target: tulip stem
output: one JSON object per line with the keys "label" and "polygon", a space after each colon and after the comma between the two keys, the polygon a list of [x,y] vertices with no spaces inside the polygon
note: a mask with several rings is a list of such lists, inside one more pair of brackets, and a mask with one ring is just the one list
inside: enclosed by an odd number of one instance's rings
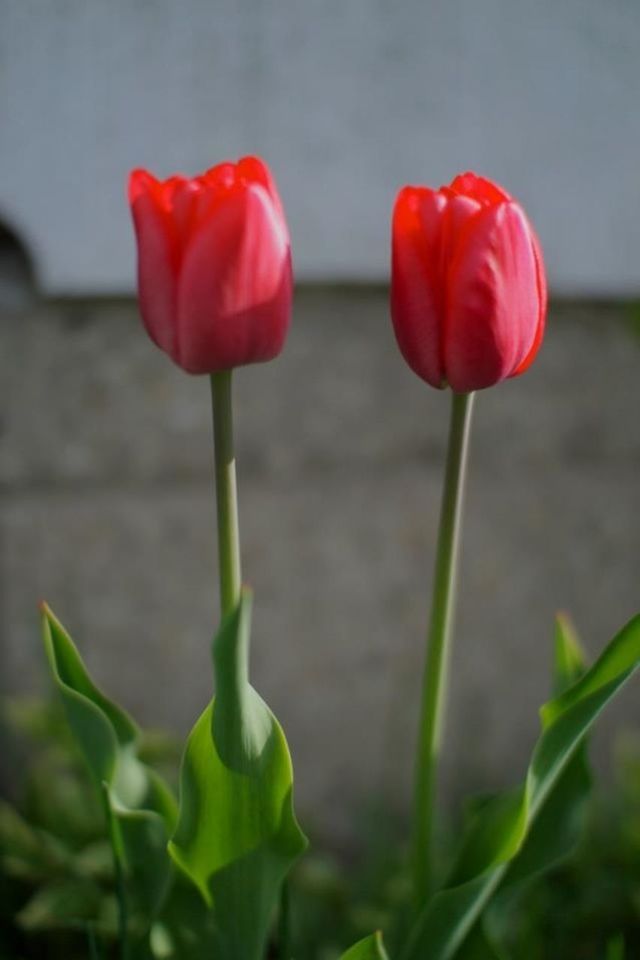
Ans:
{"label": "tulip stem", "polygon": [[241,582],[241,570],[235,461],[233,441],[232,398],[232,371],[222,371],[211,375],[213,418],[218,540],[219,570],[221,616],[225,617],[236,608],[240,600]]}
{"label": "tulip stem", "polygon": [[434,829],[437,776],[446,696],[447,670],[452,631],[461,527],[462,508],[473,398],[474,393],[453,393],[447,455],[441,507],[434,575],[431,613],[428,633],[427,654],[423,680],[416,769],[412,856],[414,902],[417,910],[423,906],[433,891],[434,859]]}
{"label": "tulip stem", "polygon": [[107,823],[108,835],[112,853],[117,901],[118,905],[118,936],[120,952],[120,960],[130,960],[129,937],[129,915],[123,858],[122,843],[112,806],[107,783],[102,783],[102,796]]}

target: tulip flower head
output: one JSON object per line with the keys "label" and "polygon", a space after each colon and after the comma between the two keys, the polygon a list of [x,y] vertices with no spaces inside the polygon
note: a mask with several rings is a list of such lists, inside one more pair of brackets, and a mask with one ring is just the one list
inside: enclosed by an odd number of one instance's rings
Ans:
{"label": "tulip flower head", "polygon": [[137,240],[139,300],[143,322],[152,340],[181,367],[192,374],[213,373],[247,364],[271,359],[281,352],[290,322],[292,281],[289,234],[278,192],[266,165],[259,158],[247,157],[236,163],[223,163],[196,177],[173,176],[161,182],[145,170],[133,170],[129,180],[129,197]]}
{"label": "tulip flower head", "polygon": [[405,186],[398,195],[393,213],[391,311],[396,337],[402,354],[415,373],[435,388],[450,386],[455,392],[466,392],[487,387],[524,372],[536,357],[544,332],[547,298],[545,272],[539,242],[521,207],[499,186],[472,173],[457,176],[449,186],[435,190],[420,186]]}

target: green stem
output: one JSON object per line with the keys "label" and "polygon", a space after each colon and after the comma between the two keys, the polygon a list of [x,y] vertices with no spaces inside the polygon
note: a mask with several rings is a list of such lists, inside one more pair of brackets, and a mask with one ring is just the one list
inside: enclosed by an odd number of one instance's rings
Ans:
{"label": "green stem", "polygon": [[221,613],[223,618],[235,609],[240,599],[241,573],[236,477],[233,443],[233,428],[231,395],[232,371],[222,371],[211,376],[213,416],[219,566]]}
{"label": "green stem", "polygon": [[115,819],[111,805],[108,785],[103,783],[103,797],[107,821],[108,833],[113,857],[117,899],[118,903],[118,918],[120,953],[121,960],[129,960],[130,956],[128,932],[128,907],[124,871],[122,859],[122,848]]}
{"label": "green stem", "polygon": [[416,909],[424,904],[433,890],[433,842],[437,775],[445,702],[447,667],[452,631],[461,524],[462,506],[473,398],[473,393],[453,393],[447,456],[437,544],[431,614],[428,633],[427,656],[423,681],[416,767],[415,798],[412,853],[413,889]]}
{"label": "green stem", "polygon": [[290,892],[288,880],[285,878],[282,884],[280,895],[280,905],[278,925],[278,954],[279,960],[291,960],[292,953],[291,944],[291,911]]}
{"label": "green stem", "polygon": [[89,952],[90,960],[100,960],[100,956],[95,933],[91,924],[87,922],[86,929],[89,948]]}

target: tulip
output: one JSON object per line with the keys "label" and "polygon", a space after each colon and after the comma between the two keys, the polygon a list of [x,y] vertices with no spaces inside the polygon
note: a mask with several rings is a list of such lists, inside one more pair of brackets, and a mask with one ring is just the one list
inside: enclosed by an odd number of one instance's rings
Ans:
{"label": "tulip", "polygon": [[391,311],[397,341],[404,358],[417,375],[436,388],[449,386],[456,392],[468,392],[487,387],[524,372],[534,360],[543,338],[547,298],[545,272],[539,242],[521,207],[501,187],[472,173],[457,176],[449,186],[435,190],[425,187],[406,186],[399,192],[393,213]]}
{"label": "tulip", "polygon": [[191,374],[214,373],[275,357],[282,349],[290,321],[292,289],[291,259],[288,229],[276,187],[266,165],[258,158],[246,157],[235,163],[223,163],[196,177],[173,176],[162,182],[143,169],[133,170],[129,182],[129,195],[138,247],[138,286],[142,320],[152,340],[182,368]]}

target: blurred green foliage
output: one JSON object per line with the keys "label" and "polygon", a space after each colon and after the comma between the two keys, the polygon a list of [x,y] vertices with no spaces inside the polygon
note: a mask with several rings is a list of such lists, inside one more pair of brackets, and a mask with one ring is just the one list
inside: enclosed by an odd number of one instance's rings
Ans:
{"label": "blurred green foliage", "polygon": [[[4,776],[15,770],[24,771],[21,778],[12,777],[13,803],[0,799],[0,960],[25,960],[32,957],[66,960],[88,957],[90,942],[115,943],[118,923],[113,858],[107,835],[102,799],[89,777],[72,737],[60,705],[23,699],[4,702],[0,716]],[[180,755],[177,743],[160,733],[145,735],[140,752],[143,760],[174,781]]]}
{"label": "blurred green foliage", "polygon": [[[640,957],[640,740],[621,740],[616,751],[615,778],[606,791],[594,791],[581,840],[573,853],[556,868],[526,884],[491,913],[490,930],[503,949],[504,960],[635,960]],[[397,955],[410,890],[405,847],[406,825],[381,810],[372,810],[359,821],[365,828],[360,840],[361,855],[347,865],[325,854],[310,853],[297,868],[293,880],[293,912],[296,922],[297,960],[336,960],[340,946],[377,927],[383,929],[389,956]],[[459,830],[450,829],[444,845],[453,849]]]}
{"label": "blurred green foliage", "polygon": [[[2,705],[3,771],[24,770],[20,783],[14,776],[12,801],[0,800],[0,960],[84,960],[93,956],[109,960],[116,954],[117,914],[113,867],[101,802],[70,737],[60,707],[33,701],[12,701]],[[640,742],[627,740],[617,745],[614,778],[605,791],[594,793],[581,842],[572,855],[552,871],[527,884],[491,913],[490,930],[509,960],[629,960],[640,957]],[[406,822],[375,806],[353,818],[358,826],[352,851],[339,857],[316,843],[295,868],[289,884],[295,960],[336,960],[344,948],[376,929],[383,929],[389,955],[393,957],[408,910],[409,878],[406,866]],[[146,734],[141,748],[142,758],[172,783],[176,783],[180,746],[164,734]],[[448,856],[461,827],[453,820],[443,838],[443,856]],[[163,928],[159,924],[153,935],[155,957],[163,957]],[[91,953],[93,939],[99,952]],[[184,956],[191,954],[185,942]]]}

